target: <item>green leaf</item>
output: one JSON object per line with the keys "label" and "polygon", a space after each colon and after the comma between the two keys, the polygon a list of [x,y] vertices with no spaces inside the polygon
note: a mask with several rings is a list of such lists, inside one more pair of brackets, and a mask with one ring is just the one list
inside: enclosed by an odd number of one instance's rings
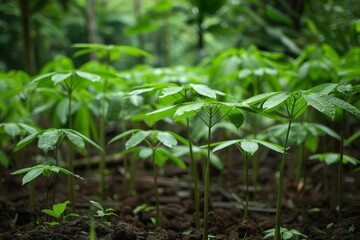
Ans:
{"label": "green leaf", "polygon": [[169,158],[169,160],[173,162],[177,167],[184,169],[186,169],[186,164],[179,158],[174,155],[170,152],[164,149],[160,148],[158,148],[157,151],[158,152],[165,156]]}
{"label": "green leaf", "polygon": [[14,150],[15,153],[16,151],[20,150],[32,142],[34,139],[38,137],[38,135],[42,133],[43,132],[38,132],[34,133],[24,138],[20,141],[17,144]]}
{"label": "green leaf", "polygon": [[37,128],[36,130],[35,128],[23,123],[18,123],[19,126],[26,130],[27,133],[32,134],[38,132]]}
{"label": "green leaf", "polygon": [[[53,210],[47,209],[43,209],[42,212],[51,216],[57,219],[59,219],[60,215],[59,217]],[[52,222],[51,225],[52,226],[60,224],[57,222]]]}
{"label": "green leaf", "polygon": [[177,121],[186,117],[188,117],[196,113],[194,112],[200,109],[201,109],[204,104],[203,102],[198,102],[200,103],[193,103],[187,104],[183,106],[178,108],[175,113],[174,116],[174,120]]}
{"label": "green leaf", "polygon": [[129,130],[118,135],[111,139],[108,144],[110,144],[127,136],[139,131],[141,131],[141,129],[133,129]]}
{"label": "green leaf", "polygon": [[150,122],[151,124],[157,121],[165,118],[170,117],[174,115],[178,106],[174,105],[172,106],[170,106],[156,110],[152,112],[146,114],[146,121]]}
{"label": "green leaf", "polygon": [[76,75],[77,75],[83,79],[90,80],[88,81],[95,82],[99,82],[101,78],[100,76],[93,74],[85,72],[80,71],[76,71]]}
{"label": "green leaf", "polygon": [[39,136],[38,147],[41,149],[46,153],[50,150],[55,150],[57,146],[56,145],[58,141],[60,136],[60,132],[57,130],[47,130]]}
{"label": "green leaf", "polygon": [[205,85],[199,84],[190,84],[190,88],[191,87],[199,94],[206,97],[213,98],[211,99],[216,99],[216,91],[212,89]]}
{"label": "green leaf", "polygon": [[255,140],[251,140],[258,143],[270,149],[280,153],[284,153],[284,147],[281,146],[277,144],[273,143],[267,141],[254,139]]}
{"label": "green leaf", "polygon": [[315,108],[317,110],[329,117],[333,120],[335,115],[335,111],[336,109],[334,104],[330,103],[328,99],[329,95],[324,95],[316,93],[312,93],[308,94],[302,94],[303,98],[308,102],[308,104]]}
{"label": "green leaf", "polygon": [[146,139],[146,138],[150,133],[150,131],[139,131],[129,138],[130,139],[126,142],[125,147],[127,149],[131,148],[136,146]]}
{"label": "green leaf", "polygon": [[22,185],[24,185],[29,182],[33,180],[42,174],[45,169],[43,168],[45,167],[36,167],[29,171],[25,174],[22,180]]}
{"label": "green leaf", "polygon": [[241,141],[240,145],[241,149],[242,149],[247,153],[251,155],[251,156],[255,154],[255,153],[258,149],[258,144],[256,142],[247,140],[242,140],[244,141]]}
{"label": "green leaf", "polygon": [[279,92],[271,92],[269,93],[265,93],[253,96],[253,97],[247,99],[242,102],[244,104],[250,105],[254,105],[258,103],[262,102],[267,99],[275,95],[279,94]]}
{"label": "green leaf", "polygon": [[75,174],[72,172],[66,169],[61,167],[57,167],[61,173],[63,173],[69,176],[71,176],[75,177],[79,179],[84,179],[84,178],[76,174]]}
{"label": "green leaf", "polygon": [[53,205],[53,212],[56,213],[54,214],[58,216],[58,218],[63,214],[67,206],[67,205],[71,202],[67,200],[66,202],[65,200],[65,202]]}
{"label": "green leaf", "polygon": [[163,94],[159,96],[159,98],[163,98],[168,96],[173,95],[180,92],[185,88],[183,87],[170,86],[165,88],[160,92]]}
{"label": "green leaf", "polygon": [[171,148],[177,145],[177,141],[170,133],[166,132],[159,132],[157,135],[157,139],[163,144],[168,147]]}
{"label": "green leaf", "polygon": [[284,231],[286,232],[283,232],[282,236],[283,240],[288,240],[292,238],[293,237],[293,233],[289,231]]}
{"label": "green leaf", "polygon": [[348,146],[358,138],[360,137],[360,130],[356,132],[348,138],[346,140],[344,144],[346,146]]}
{"label": "green leaf", "polygon": [[348,112],[352,114],[358,118],[360,118],[360,111],[358,108],[343,100],[329,95],[322,95],[327,101],[335,105],[335,106],[339,107]]}
{"label": "green leaf", "polygon": [[60,83],[68,78],[72,75],[72,72],[64,74],[56,74],[51,77],[51,81],[52,80],[54,85],[56,85]]}
{"label": "green leaf", "polygon": [[66,132],[70,132],[74,134],[79,136],[80,137],[87,143],[96,148],[100,151],[103,152],[104,150],[97,144],[89,138],[82,134],[72,129],[62,129],[62,131],[66,133]]}
{"label": "green leaf", "polygon": [[279,93],[281,94],[277,94],[273,96],[272,96],[266,100],[262,106],[263,109],[268,112],[272,111],[277,108],[280,104],[286,101],[290,95],[286,93]]}
{"label": "green leaf", "polygon": [[83,138],[82,138],[78,135],[68,131],[65,131],[66,137],[78,148],[84,151],[85,149],[85,143]]}
{"label": "green leaf", "polygon": [[215,152],[228,147],[241,141],[241,139],[235,139],[237,140],[232,140],[224,141],[216,143],[211,144],[214,145],[214,144],[218,146],[214,147],[212,151]]}
{"label": "green leaf", "polygon": [[13,123],[6,123],[4,126],[4,128],[5,132],[13,138],[21,134],[21,130],[17,124]]}
{"label": "green leaf", "polygon": [[234,109],[229,113],[227,117],[228,117],[230,121],[237,129],[241,127],[244,121],[244,117],[242,113],[239,109],[236,108]]}
{"label": "green leaf", "polygon": [[98,209],[104,210],[104,208],[100,205],[101,204],[95,201],[91,200],[90,200],[90,203],[96,207]]}

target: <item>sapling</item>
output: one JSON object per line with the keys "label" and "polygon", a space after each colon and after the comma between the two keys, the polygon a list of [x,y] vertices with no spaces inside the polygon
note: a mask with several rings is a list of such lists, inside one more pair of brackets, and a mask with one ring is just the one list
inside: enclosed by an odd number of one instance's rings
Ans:
{"label": "sapling", "polygon": [[[32,142],[38,137],[38,148],[42,150],[47,157],[48,151],[57,150],[62,142],[67,139],[68,144],[72,146],[73,144],[79,151],[85,152],[85,142],[96,148],[100,151],[103,149],[100,147],[90,139],[78,132],[74,130],[70,129],[48,129],[46,130],[41,130],[31,134],[19,141],[16,146],[14,150],[15,151],[21,150]],[[44,170],[37,169],[36,173],[38,177]],[[70,196],[75,199],[74,192],[70,190]],[[58,170],[57,166],[51,166],[55,168],[49,168],[52,169]],[[69,176],[74,177],[74,174],[66,174]],[[73,201],[72,206],[74,210],[74,203]],[[72,172],[71,170],[65,170],[67,171]]]}
{"label": "sapling", "polygon": [[[204,189],[204,214],[203,235],[203,239],[206,240],[208,239],[208,213],[209,209],[210,187],[210,168],[211,140],[212,128],[224,118],[228,115],[231,121],[238,127],[240,127],[243,121],[243,116],[241,112],[235,111],[231,114],[230,114],[234,109],[235,104],[226,104],[218,102],[212,101],[214,102],[196,102],[188,104],[177,109],[174,115],[175,120],[183,118],[193,114],[196,114],[203,122],[207,127],[208,131],[207,140],[207,156],[205,164]],[[225,111],[220,111],[223,109]]]}
{"label": "sapling", "polygon": [[103,58],[106,68],[106,72],[100,73],[103,77],[102,86],[100,106],[100,112],[99,116],[100,120],[99,127],[99,146],[105,150],[100,153],[99,172],[99,194],[101,199],[105,199],[105,177],[106,165],[105,158],[106,154],[105,139],[105,127],[107,102],[105,100],[106,93],[108,88],[108,77],[111,76],[109,69],[111,61],[119,59],[123,55],[150,57],[151,55],[145,51],[140,49],[128,46],[111,45],[107,45],[95,43],[79,43],[72,46],[80,50],[75,53],[75,56],[79,56],[95,52],[99,58]]}
{"label": "sapling", "polygon": [[182,161],[165,149],[159,146],[162,145],[171,148],[177,145],[177,141],[173,135],[168,132],[153,130],[149,131],[139,130],[134,129],[116,136],[108,143],[114,142],[131,134],[133,134],[126,142],[126,149],[130,149],[135,147],[139,145],[140,143],[145,142],[149,148],[150,151],[145,150],[144,155],[150,153],[153,166],[154,187],[156,206],[156,225],[160,225],[160,213],[159,198],[157,178],[158,172],[158,165],[162,166],[164,163],[164,158],[166,157],[173,161],[178,166],[185,169],[186,165]]}
{"label": "sapling", "polygon": [[[192,127],[190,124],[190,117],[195,114],[195,110],[199,110],[202,106],[202,102],[194,102],[197,100],[215,99],[219,96],[224,96],[225,94],[219,91],[212,89],[205,85],[201,84],[191,84],[185,84],[181,86],[173,85],[169,86],[165,84],[153,84],[142,89],[134,90],[140,92],[157,90],[161,89],[161,94],[159,97],[159,101],[161,104],[172,105],[156,110],[145,115],[145,121],[151,124],[161,119],[171,117],[177,120],[184,118],[186,118],[187,137],[183,143],[188,146],[190,159],[190,165],[193,183],[194,183],[194,192],[195,218],[196,228],[200,230],[200,202],[196,161],[194,157],[194,153],[192,134]],[[204,166],[203,172],[205,172],[205,168]]]}
{"label": "sapling", "polygon": [[71,217],[79,217],[79,215],[74,213],[66,214],[65,213],[66,208],[70,201],[64,201],[66,202],[55,204],[53,205],[52,209],[43,209],[42,212],[58,220],[59,221],[45,222],[43,223],[50,226],[55,226],[60,224],[68,218]]}
{"label": "sapling", "polygon": [[[292,122],[301,116],[309,105],[317,110],[333,119],[335,114],[336,106],[337,106],[357,116],[360,116],[360,110],[348,103],[338,98],[330,96],[329,93],[338,85],[334,84],[327,84],[323,85],[320,85],[308,91],[298,91],[291,93],[279,92],[275,92],[260,94],[243,101],[243,104],[247,104],[249,105],[260,114],[271,118],[280,119],[287,119],[288,123],[287,129],[284,142],[284,152],[281,159],[278,183],[277,203],[276,214],[276,223],[274,240],[280,240],[281,210],[283,190],[283,186],[285,167],[285,159],[289,141],[289,136],[291,128]],[[285,106],[285,109],[281,109],[280,106]]]}
{"label": "sapling", "polygon": [[49,180],[53,175],[58,173],[62,173],[69,176],[70,175],[77,178],[82,179],[84,179],[81,177],[71,172],[64,168],[57,166],[40,164],[32,167],[31,167],[20,169],[10,174],[13,174],[11,175],[25,174],[23,178],[22,179],[22,185],[29,183],[38,177],[42,175],[47,178],[46,179],[47,186],[46,191],[46,204],[48,207],[49,203],[49,190],[48,186],[49,184]]}
{"label": "sapling", "polygon": [[244,166],[245,178],[246,194],[244,210],[244,220],[248,217],[249,195],[248,169],[248,162],[251,157],[257,152],[258,148],[258,144],[260,144],[273,150],[282,153],[284,152],[284,149],[280,146],[276,144],[265,141],[253,139],[238,139],[234,140],[231,140],[219,142],[211,144],[213,146],[217,146],[213,149],[213,153],[224,148],[234,145],[237,147],[244,157]]}
{"label": "sapling", "polygon": [[[73,115],[72,106],[72,96],[74,91],[78,88],[89,83],[99,82],[101,78],[100,76],[93,74],[77,70],[71,70],[64,72],[55,72],[43,74],[34,78],[30,84],[31,85],[39,87],[51,85],[56,86],[60,86],[66,92],[68,99],[68,103],[67,112],[63,112],[68,116],[68,128],[71,129],[73,128],[72,119],[72,113]],[[73,172],[73,146],[70,144],[67,151],[68,156],[67,157],[68,169]],[[72,204],[75,202],[75,192],[74,188],[73,177],[69,175],[68,180],[68,185]],[[72,206],[74,211],[74,207]]]}
{"label": "sapling", "polygon": [[109,226],[111,226],[111,224],[108,219],[109,217],[114,216],[118,216],[114,211],[114,209],[110,208],[106,208],[106,209],[99,203],[95,201],[91,200],[90,199],[90,203],[96,208],[96,214],[93,216],[101,219],[103,223]]}

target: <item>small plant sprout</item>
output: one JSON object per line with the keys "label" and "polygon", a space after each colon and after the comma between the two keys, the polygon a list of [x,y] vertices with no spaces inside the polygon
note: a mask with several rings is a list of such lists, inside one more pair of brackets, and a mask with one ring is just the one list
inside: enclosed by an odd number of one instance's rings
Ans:
{"label": "small plant sprout", "polygon": [[290,93],[282,92],[273,92],[260,94],[243,101],[243,104],[247,104],[260,114],[275,119],[285,119],[288,121],[288,125],[284,142],[284,147],[285,151],[282,155],[280,166],[278,186],[276,216],[276,223],[274,240],[280,240],[281,208],[282,204],[283,188],[284,177],[286,158],[286,154],[289,144],[289,136],[292,124],[296,120],[305,112],[308,106],[312,106],[316,110],[333,119],[335,115],[336,107],[339,107],[347,111],[360,118],[360,110],[352,105],[338,98],[329,95],[329,93],[335,89],[337,85],[335,84],[324,84],[313,88],[313,89],[306,91],[298,91]]}
{"label": "small plant sprout", "polygon": [[152,160],[153,166],[154,187],[156,204],[156,224],[159,225],[160,223],[160,213],[159,202],[158,185],[157,180],[158,170],[157,165],[161,166],[165,163],[165,159],[168,158],[172,161],[179,167],[186,168],[186,166],[182,160],[178,158],[170,152],[165,149],[159,146],[162,145],[171,148],[177,145],[177,140],[171,133],[162,131],[153,130],[147,131],[143,130],[133,129],[118,135],[108,142],[110,143],[114,142],[131,134],[133,134],[126,142],[125,149],[130,149],[135,147],[139,145],[140,143],[145,142],[149,148],[143,150],[141,154],[150,155]]}
{"label": "small plant sprout", "polygon": [[114,209],[110,208],[108,208],[104,209],[102,205],[96,201],[90,200],[90,202],[96,209],[96,213],[94,216],[94,217],[101,218],[102,222],[107,225],[110,226],[111,226],[111,224],[108,219],[112,216],[118,216],[115,212],[114,214]]}
{"label": "small plant sprout", "polygon": [[[182,108],[185,107],[190,106],[195,103],[195,107],[200,106],[193,101],[204,99],[215,99],[219,96],[224,96],[225,94],[219,91],[212,89],[205,85],[201,84],[195,84],[173,85],[160,83],[162,84],[152,84],[136,90],[132,92],[136,94],[157,90],[160,90],[159,102],[163,105],[167,105],[167,106],[146,114],[144,117],[145,122],[151,125],[160,120],[170,117],[176,118],[179,113],[177,110],[181,108],[183,113],[188,112]],[[186,120],[187,136],[186,145],[188,146],[190,159],[190,171],[192,175],[192,179],[194,184],[194,193],[195,215],[196,228],[200,230],[200,202],[198,182],[198,172],[194,155],[192,132],[190,124],[190,116],[196,113],[190,112],[189,116],[185,116]]]}
{"label": "small plant sprout", "polygon": [[80,43],[72,45],[73,47],[79,49],[75,54],[75,56],[80,56],[86,54],[92,54],[96,53],[97,57],[102,58],[105,65],[107,71],[101,74],[103,78],[102,85],[101,97],[100,106],[100,111],[99,140],[99,144],[105,151],[100,153],[99,172],[99,194],[102,201],[105,197],[105,175],[106,167],[105,158],[106,154],[105,149],[105,137],[106,111],[107,103],[105,100],[105,98],[108,86],[108,77],[110,72],[109,70],[111,66],[111,61],[121,58],[124,55],[128,55],[138,57],[150,57],[151,55],[147,52],[137,48],[128,46],[111,45],[107,45],[96,43]]}
{"label": "small plant sprout", "polygon": [[[307,240],[308,238],[307,236],[294,229],[289,229],[281,227],[280,230],[280,240]],[[265,234],[264,239],[266,239],[274,237],[275,233],[275,229],[270,229],[268,230],[267,230],[263,233]]]}
{"label": "small plant sprout", "polygon": [[211,142],[212,128],[223,119],[227,116],[234,125],[238,128],[242,125],[244,118],[242,114],[239,109],[235,108],[235,104],[222,103],[213,101],[214,102],[194,102],[181,107],[177,109],[174,115],[174,119],[177,120],[196,114],[207,127],[208,132],[207,137],[207,156],[205,164],[205,173],[204,180],[205,184],[204,193],[204,211],[203,240],[208,239],[208,216],[210,193],[210,164],[211,148],[210,150]]}
{"label": "small plant sprout", "polygon": [[71,202],[69,201],[64,201],[66,202],[55,204],[53,205],[52,209],[43,209],[42,212],[48,215],[53,217],[59,221],[48,222],[44,222],[44,224],[51,226],[55,226],[60,224],[68,218],[71,217],[79,217],[79,215],[74,213],[71,213],[66,215],[65,212],[67,205]]}
{"label": "small plant sprout", "polygon": [[[96,148],[100,151],[103,149],[100,147],[90,139],[78,132],[74,130],[70,129],[48,129],[46,130],[42,130],[31,134],[19,141],[15,147],[14,151],[20,150],[25,147],[38,138],[38,143],[37,145],[45,154],[47,157],[48,152],[52,150],[56,150],[56,152],[61,144],[65,139],[70,146],[75,146],[80,152],[85,152],[85,142]],[[44,172],[43,168],[47,169],[47,166],[41,166],[40,168],[34,167],[37,170],[30,175],[31,177],[35,172],[35,178]],[[72,204],[73,212],[74,210],[75,196],[75,192],[73,188],[69,188],[70,192],[70,196],[73,201]],[[72,174],[66,174],[72,178],[75,177],[71,170],[66,170],[66,169],[61,171],[63,172],[67,171]],[[54,170],[55,172],[59,169],[63,169],[56,166],[49,166],[52,167],[48,170]],[[27,172],[27,170],[18,170],[22,173]]]}
{"label": "small plant sprout", "polygon": [[[32,181],[41,175],[46,176],[46,181],[48,187],[49,185],[49,180],[53,175],[58,173],[62,173],[69,176],[70,175],[79,179],[84,179],[81,177],[71,172],[64,168],[57,166],[39,164],[35,166],[18,170],[10,174],[14,175],[25,174],[23,178],[22,179],[22,185],[24,185]],[[47,186],[46,191],[46,204],[48,207],[49,201],[49,189]]]}
{"label": "small plant sprout", "polygon": [[[73,128],[73,123],[72,118],[73,110],[73,106],[72,102],[75,89],[86,86],[88,84],[99,82],[101,78],[100,76],[93,74],[77,70],[71,70],[64,72],[54,72],[43,74],[34,78],[30,83],[31,86],[41,87],[48,86],[60,86],[63,90],[67,94],[68,100],[67,112],[63,112],[68,116],[68,127],[71,131]],[[73,146],[70,144],[67,150],[67,157],[68,169],[73,172]],[[75,192],[74,188],[73,177],[69,175],[68,180],[69,184],[68,185],[72,203],[76,202],[75,201]]]}
{"label": "small plant sprout", "polygon": [[220,150],[235,144],[244,157],[244,166],[243,164],[245,175],[246,197],[244,209],[244,218],[245,220],[248,216],[249,196],[249,191],[248,186],[249,188],[248,175],[248,162],[251,157],[255,154],[259,147],[258,144],[260,144],[273,150],[278,152],[283,153],[284,151],[282,147],[276,144],[265,141],[252,139],[239,139],[235,140],[232,140],[214,143],[210,145],[215,146],[216,146],[213,150],[213,152]]}

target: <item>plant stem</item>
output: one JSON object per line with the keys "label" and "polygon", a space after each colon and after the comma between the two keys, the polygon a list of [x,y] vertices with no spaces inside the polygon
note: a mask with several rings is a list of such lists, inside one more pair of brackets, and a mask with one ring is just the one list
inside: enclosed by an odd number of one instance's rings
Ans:
{"label": "plant stem", "polygon": [[194,200],[195,206],[196,220],[195,218],[196,225],[196,229],[199,230],[200,228],[200,214],[199,197],[198,178],[197,171],[196,162],[194,158],[192,144],[191,130],[190,127],[189,118],[187,118],[187,127],[188,133],[189,149],[191,164],[191,170],[194,183]]}
{"label": "plant stem", "polygon": [[345,132],[344,134],[345,128],[345,112],[346,111],[342,110],[341,129],[340,149],[339,154],[340,152],[340,157],[338,165],[338,221],[341,222],[343,217],[343,186],[342,188],[343,182],[343,165],[344,145],[344,138]]}
{"label": "plant stem", "polygon": [[205,187],[204,192],[205,190],[204,197],[204,217],[203,236],[203,240],[208,240],[208,218],[209,200],[210,186],[209,182],[210,170],[210,150],[211,136],[212,120],[213,114],[212,116],[213,110],[210,106],[209,110],[209,114],[208,133],[208,149],[206,162],[205,177]]}
{"label": "plant stem", "polygon": [[[286,150],[288,146],[288,140],[292,122],[290,118],[288,125],[285,142],[284,145],[284,152],[282,155],[280,170],[280,175],[278,183],[277,205],[276,212],[276,224],[275,231],[274,240],[280,240],[281,238],[280,228],[281,222],[280,223],[281,215],[282,196],[283,194],[283,184],[285,168],[285,162]],[[295,103],[293,103],[293,105],[291,114],[292,116],[295,104]]]}
{"label": "plant stem", "polygon": [[99,132],[100,130],[99,137],[99,141],[100,147],[104,150],[100,152],[99,173],[100,171],[99,186],[99,191],[100,199],[103,200],[105,199],[105,180],[106,162],[105,155],[106,157],[105,142],[105,102],[104,98],[106,91],[107,82],[106,79],[104,81],[102,94],[103,94],[101,101],[100,112],[100,121]]}
{"label": "plant stem", "polygon": [[158,170],[157,172],[157,167],[155,161],[155,157],[156,149],[153,149],[152,155],[153,165],[153,171],[154,183],[154,187],[156,203],[156,225],[159,226],[160,224],[160,217],[159,200],[158,187],[157,178]]}
{"label": "plant stem", "polygon": [[244,163],[245,177],[246,193],[246,199],[244,211],[244,221],[247,217],[248,219],[248,213],[249,197],[249,190],[248,173],[248,160],[249,158],[247,153],[245,153]]}
{"label": "plant stem", "polygon": [[[74,187],[73,176],[72,175],[68,175],[68,185],[70,197],[72,212],[75,212],[75,192]],[[72,129],[72,107],[71,109],[72,101],[72,89],[70,88],[68,88],[68,128],[71,129]],[[69,140],[68,145],[68,167],[69,171],[73,172],[73,147]]]}

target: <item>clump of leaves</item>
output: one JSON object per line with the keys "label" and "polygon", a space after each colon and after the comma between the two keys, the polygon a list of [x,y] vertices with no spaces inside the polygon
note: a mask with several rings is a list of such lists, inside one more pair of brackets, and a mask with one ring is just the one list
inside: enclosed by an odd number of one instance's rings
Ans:
{"label": "clump of leaves", "polygon": [[175,147],[177,144],[177,140],[171,133],[162,131],[154,130],[146,131],[137,129],[133,129],[118,135],[113,138],[109,143],[111,143],[127,136],[133,134],[127,141],[125,145],[127,150],[136,147],[141,143],[144,142],[147,144],[148,148],[144,148],[140,154],[145,155],[152,158],[153,166],[154,188],[155,193],[156,203],[156,224],[160,224],[160,215],[159,200],[158,187],[157,180],[158,170],[157,166],[162,166],[167,158],[174,162],[177,166],[182,168],[186,168],[185,163],[170,152],[165,149],[160,147],[161,144],[169,148]]}
{"label": "clump of leaves", "polygon": [[55,204],[53,205],[52,209],[43,209],[42,212],[48,215],[53,217],[59,221],[45,222],[43,223],[50,226],[55,226],[60,224],[64,221],[69,217],[79,217],[79,215],[74,213],[66,214],[65,213],[66,208],[70,201],[64,201],[66,202]]}
{"label": "clump of leaves", "polygon": [[[308,238],[307,236],[294,229],[289,229],[281,227],[280,230],[280,232],[281,240],[307,240]],[[265,234],[264,239],[265,239],[276,236],[275,235],[275,228],[267,230],[263,233]]]}
{"label": "clump of leaves", "polygon": [[101,218],[102,222],[107,225],[110,226],[111,226],[111,223],[108,221],[109,217],[114,216],[119,216],[115,213],[113,208],[106,208],[106,209],[99,203],[95,201],[91,200],[90,199],[90,203],[96,208],[96,213],[94,216],[94,217]]}
{"label": "clump of leaves", "polygon": [[25,174],[22,180],[22,185],[24,185],[32,181],[36,178],[42,175],[48,178],[50,178],[55,173],[62,173],[68,175],[81,179],[84,179],[78,175],[75,174],[64,168],[57,166],[39,164],[35,166],[21,169],[11,173],[12,175]]}

